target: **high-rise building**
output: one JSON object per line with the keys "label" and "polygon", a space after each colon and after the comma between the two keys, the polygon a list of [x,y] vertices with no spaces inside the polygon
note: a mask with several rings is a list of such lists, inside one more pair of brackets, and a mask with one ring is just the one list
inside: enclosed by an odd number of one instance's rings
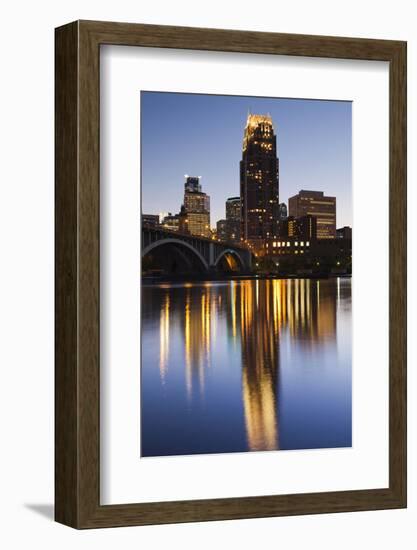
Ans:
{"label": "high-rise building", "polygon": [[308,215],[314,216],[317,220],[317,239],[328,239],[336,237],[336,198],[325,196],[323,192],[302,190],[297,194],[289,199],[289,215],[298,218]]}
{"label": "high-rise building", "polygon": [[228,240],[227,227],[227,220],[223,219],[217,221],[216,228],[216,235],[218,240],[226,241]]}
{"label": "high-rise building", "polygon": [[237,242],[240,241],[241,231],[241,201],[240,197],[232,197],[227,199],[226,204],[226,240],[233,242]]}
{"label": "high-rise building", "polygon": [[200,176],[191,176],[185,175],[185,180],[184,189],[185,191],[196,192],[201,192]]}
{"label": "high-rise building", "polygon": [[204,237],[210,237],[211,233],[209,215],[208,213],[191,212],[187,212],[185,220],[186,225],[185,226],[187,232],[193,235]]}
{"label": "high-rise building", "polygon": [[184,196],[184,206],[187,212],[210,213],[210,197],[205,193],[201,192],[197,192],[185,191]]}
{"label": "high-rise building", "polygon": [[184,200],[183,207],[181,211],[180,230],[195,235],[207,237],[211,237],[210,222],[210,197],[202,191],[199,177],[186,176],[186,180],[184,188]]}
{"label": "high-rise building", "polygon": [[240,163],[241,228],[241,237],[254,248],[255,252],[263,250],[266,240],[274,236],[277,232],[278,226],[279,162],[277,157],[276,138],[271,117],[267,115],[249,114],[244,132],[242,159]]}

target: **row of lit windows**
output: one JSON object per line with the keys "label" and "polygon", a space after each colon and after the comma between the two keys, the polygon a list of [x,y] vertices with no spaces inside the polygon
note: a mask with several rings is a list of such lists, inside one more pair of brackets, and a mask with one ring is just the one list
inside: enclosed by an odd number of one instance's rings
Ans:
{"label": "row of lit windows", "polygon": [[326,205],[334,207],[335,205],[335,200],[333,201],[320,201],[312,198],[302,197],[301,198],[302,201],[307,201],[311,204],[317,204]]}
{"label": "row of lit windows", "polygon": [[[295,254],[299,254],[297,253],[304,254],[304,250],[302,249],[298,250],[292,250],[289,252],[293,252]],[[276,251],[275,250],[274,254],[287,254],[288,252],[288,251],[282,250],[283,251],[280,250]]]}
{"label": "row of lit windows", "polygon": [[[291,246],[291,242],[289,241],[279,241],[277,242],[273,242],[272,245],[274,247],[279,247],[277,248],[285,247],[289,247]],[[310,242],[308,241],[304,242],[304,241],[297,242],[299,241],[296,241],[292,244],[297,247],[299,247],[297,246],[304,247],[304,246],[308,247],[310,246]]]}
{"label": "row of lit windows", "polygon": [[[309,211],[308,210],[307,215],[312,215],[318,218],[319,216],[323,216],[329,218],[329,217],[334,219],[333,220],[334,222],[336,215],[334,212],[319,212]],[[324,220],[320,218],[318,221],[324,221]]]}

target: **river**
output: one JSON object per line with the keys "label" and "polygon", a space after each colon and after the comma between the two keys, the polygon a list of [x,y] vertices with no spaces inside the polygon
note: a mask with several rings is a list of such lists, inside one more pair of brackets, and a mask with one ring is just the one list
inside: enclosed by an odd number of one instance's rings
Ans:
{"label": "river", "polygon": [[349,447],[352,439],[351,404],[352,345],[351,340],[351,278],[331,278],[327,279],[253,279],[190,283],[143,284],[141,322],[141,457],[188,454]]}

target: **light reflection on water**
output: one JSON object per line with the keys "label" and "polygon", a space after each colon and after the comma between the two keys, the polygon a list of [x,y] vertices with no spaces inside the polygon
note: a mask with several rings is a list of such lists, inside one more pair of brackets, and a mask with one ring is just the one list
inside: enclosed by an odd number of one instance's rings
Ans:
{"label": "light reflection on water", "polygon": [[282,280],[239,280],[220,282],[142,285],[141,447],[141,456],[147,456],[336,447],[351,446],[351,280],[338,278],[325,280],[294,279]]}

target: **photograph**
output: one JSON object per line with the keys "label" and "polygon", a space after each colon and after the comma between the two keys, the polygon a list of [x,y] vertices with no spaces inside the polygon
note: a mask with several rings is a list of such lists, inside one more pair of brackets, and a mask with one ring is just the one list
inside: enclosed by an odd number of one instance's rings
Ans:
{"label": "photograph", "polygon": [[352,447],[352,101],[180,93],[149,90],[138,93],[140,104],[140,210],[141,236],[140,311],[140,457],[153,457],[258,451],[280,451]]}

